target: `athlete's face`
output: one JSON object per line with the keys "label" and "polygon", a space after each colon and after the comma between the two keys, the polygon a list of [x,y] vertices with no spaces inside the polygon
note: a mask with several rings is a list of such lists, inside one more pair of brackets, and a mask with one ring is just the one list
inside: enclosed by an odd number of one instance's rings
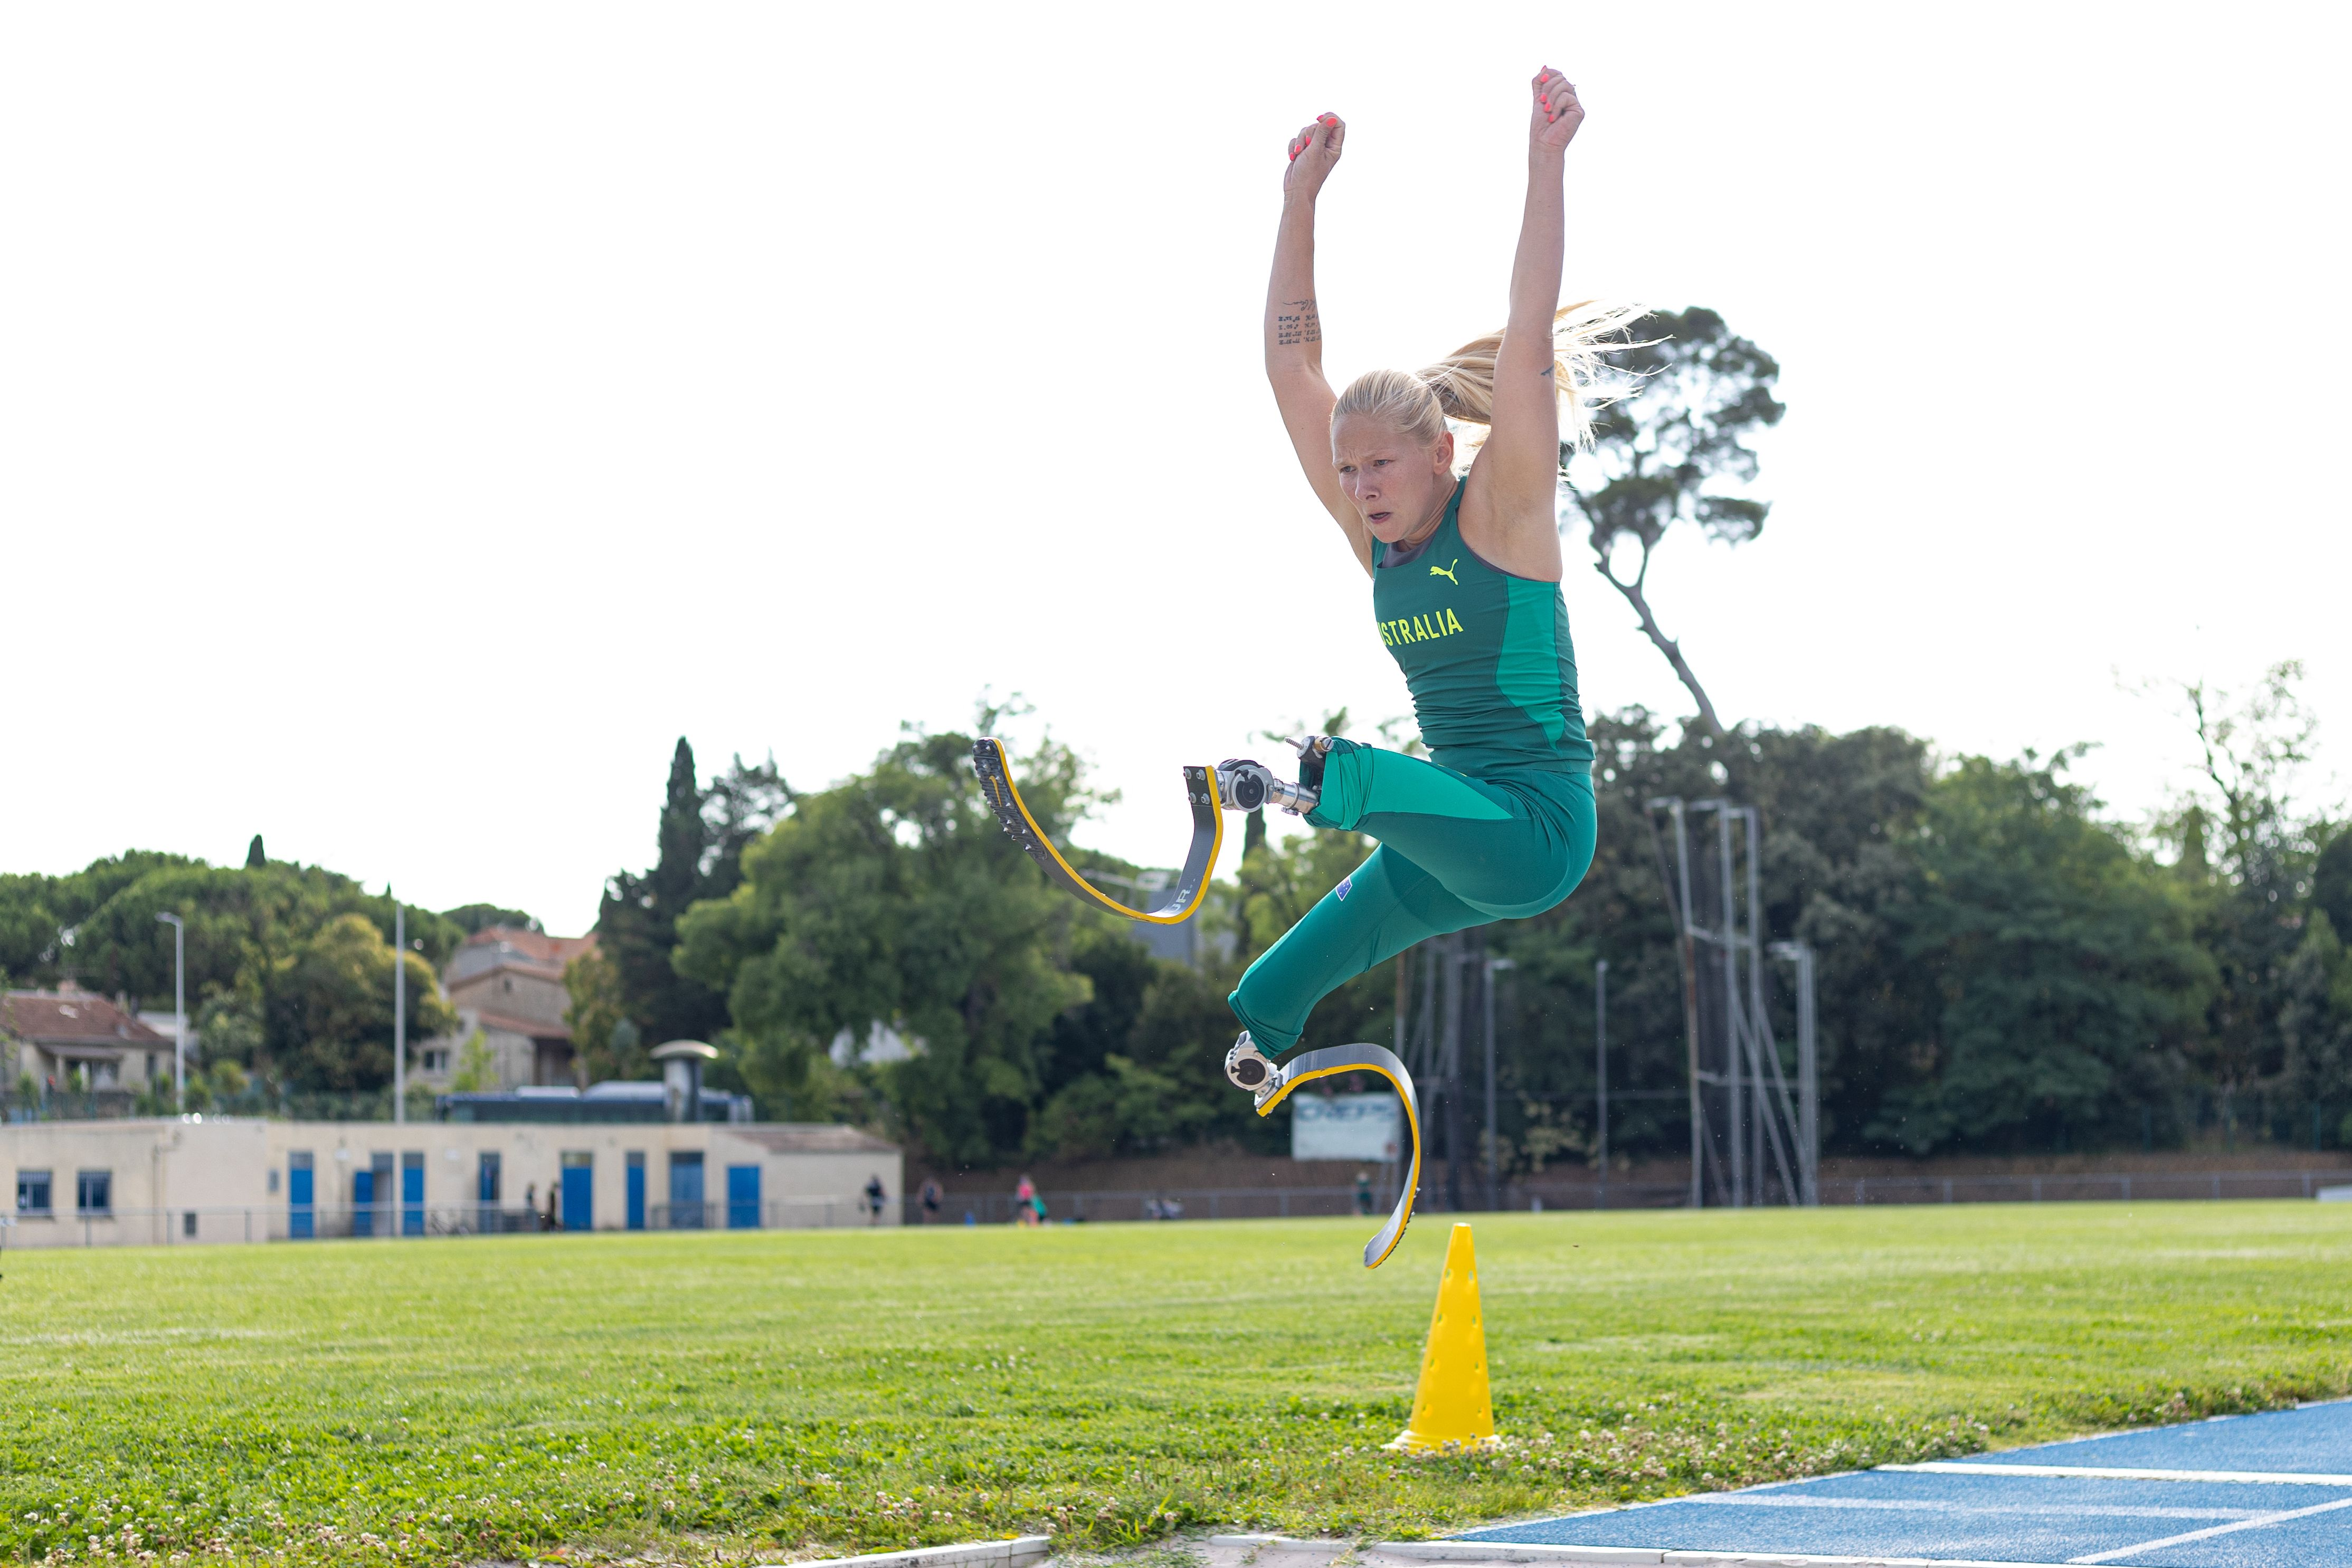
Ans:
{"label": "athlete's face", "polygon": [[1417,540],[1433,526],[1452,492],[1454,444],[1450,431],[1432,445],[1423,445],[1390,423],[1359,415],[1345,415],[1333,423],[1332,434],[1333,458],[1344,493],[1360,512],[1371,536],[1388,544]]}

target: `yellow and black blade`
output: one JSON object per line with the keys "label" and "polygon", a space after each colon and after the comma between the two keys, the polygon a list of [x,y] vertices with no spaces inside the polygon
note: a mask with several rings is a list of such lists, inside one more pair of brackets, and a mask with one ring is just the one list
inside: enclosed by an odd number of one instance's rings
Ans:
{"label": "yellow and black blade", "polygon": [[1212,768],[1187,766],[1182,768],[1193,824],[1192,840],[1178,879],[1150,911],[1132,908],[1095,887],[1064,858],[1044,833],[1022,800],[1002,743],[985,737],[973,743],[974,766],[988,801],[1003,828],[1055,882],[1098,907],[1121,917],[1171,925],[1189,918],[1200,906],[1221,850],[1223,821]]}
{"label": "yellow and black blade", "polygon": [[1402,1099],[1412,1148],[1410,1162],[1394,1210],[1386,1224],[1365,1247],[1364,1267],[1376,1268],[1395,1249],[1409,1222],[1417,1191],[1422,1157],[1417,1101],[1411,1076],[1401,1061],[1391,1051],[1376,1045],[1360,1043],[1311,1050],[1278,1066],[1272,1090],[1255,1107],[1263,1117],[1301,1083],[1340,1073],[1369,1071],[1387,1079]]}

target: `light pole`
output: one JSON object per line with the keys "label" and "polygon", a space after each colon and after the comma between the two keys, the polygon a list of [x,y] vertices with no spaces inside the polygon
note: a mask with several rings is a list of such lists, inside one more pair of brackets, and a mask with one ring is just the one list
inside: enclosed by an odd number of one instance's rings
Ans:
{"label": "light pole", "polygon": [[1815,952],[1807,942],[1792,941],[1771,944],[1770,954],[1797,967],[1797,985],[1800,1111],[1797,1134],[1802,1203],[1807,1206],[1818,1206],[1819,1126],[1817,1031],[1815,992]]}
{"label": "light pole", "polygon": [[174,1063],[175,1111],[184,1112],[184,1079],[186,1032],[184,1008],[184,919],[175,914],[158,914],[156,919],[174,928],[174,988],[175,1036]]}
{"label": "light pole", "polygon": [[1499,1181],[1496,1162],[1498,1145],[1496,1070],[1496,1032],[1494,977],[1497,972],[1515,967],[1515,961],[1507,958],[1491,958],[1485,963],[1484,1007],[1485,1041],[1485,1103],[1486,1182],[1489,1211],[1500,1209]]}
{"label": "light pole", "polygon": [[1601,958],[1595,962],[1595,1023],[1598,1126],[1597,1143],[1600,1174],[1598,1207],[1607,1208],[1609,1167],[1608,1143],[1608,1101],[1606,1012],[1608,961]]}
{"label": "light pole", "polygon": [[404,1124],[405,1011],[404,1008],[405,971],[404,907],[395,901],[394,969],[394,1120],[396,1124]]}

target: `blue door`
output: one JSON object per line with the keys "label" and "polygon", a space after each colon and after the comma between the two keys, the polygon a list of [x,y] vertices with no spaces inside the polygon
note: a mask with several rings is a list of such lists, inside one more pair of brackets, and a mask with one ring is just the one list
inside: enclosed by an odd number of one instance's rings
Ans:
{"label": "blue door", "polygon": [[761,1167],[757,1165],[732,1165],[727,1170],[728,1227],[731,1228],[759,1228],[761,1218]]}
{"label": "blue door", "polygon": [[314,1175],[311,1155],[306,1152],[289,1153],[288,1177],[289,1208],[289,1235],[294,1239],[308,1239],[315,1236]]}
{"label": "blue door", "polygon": [[627,1229],[639,1230],[646,1228],[646,1157],[643,1152],[630,1152],[625,1155],[625,1222]]}
{"label": "blue door", "polygon": [[566,1152],[562,1156],[561,1185],[561,1224],[565,1230],[587,1230],[593,1228],[593,1155],[585,1152]]}
{"label": "blue door", "polygon": [[668,1224],[674,1228],[701,1228],[705,1222],[703,1155],[698,1152],[688,1153],[673,1152],[669,1156]]}
{"label": "blue door", "polygon": [[355,1237],[371,1237],[373,1233],[373,1206],[375,1199],[374,1172],[371,1169],[362,1168],[353,1172],[352,1193],[352,1234]]}
{"label": "blue door", "polygon": [[478,1156],[477,1230],[487,1235],[503,1230],[507,1228],[499,1207],[501,1199],[502,1172],[501,1155],[496,1151],[482,1151]]}
{"label": "blue door", "polygon": [[425,1171],[423,1152],[410,1151],[402,1154],[401,1184],[402,1218],[401,1232],[404,1236],[423,1236],[425,1230],[424,1199]]}

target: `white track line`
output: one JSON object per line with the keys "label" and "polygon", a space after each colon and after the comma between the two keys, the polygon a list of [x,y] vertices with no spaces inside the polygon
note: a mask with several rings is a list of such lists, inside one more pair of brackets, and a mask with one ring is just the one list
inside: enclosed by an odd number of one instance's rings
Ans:
{"label": "white track line", "polygon": [[2284,1511],[2145,1542],[2101,1553],[2069,1559],[2072,1564],[2100,1564],[2153,1551],[2300,1519],[2352,1506],[2352,1497],[2297,1510]]}
{"label": "white track line", "polygon": [[1886,1464],[1876,1468],[1881,1471],[1990,1476],[2008,1475],[2046,1478],[2082,1478],[2164,1481],[2310,1485],[2352,1488],[2352,1474],[2328,1474],[2079,1467],[1938,1461],[1912,1464]]}
{"label": "white track line", "polygon": [[1926,1513],[1942,1516],[1958,1513],[2030,1517],[2166,1519],[2210,1521],[2241,1521],[2272,1516],[2276,1511],[2267,1509],[2153,1507],[2080,1504],[2017,1504],[1979,1503],[1955,1499],[1885,1500],[1781,1493],[1761,1496],[1735,1491],[1691,1495],[1677,1500],[1706,1506]]}

